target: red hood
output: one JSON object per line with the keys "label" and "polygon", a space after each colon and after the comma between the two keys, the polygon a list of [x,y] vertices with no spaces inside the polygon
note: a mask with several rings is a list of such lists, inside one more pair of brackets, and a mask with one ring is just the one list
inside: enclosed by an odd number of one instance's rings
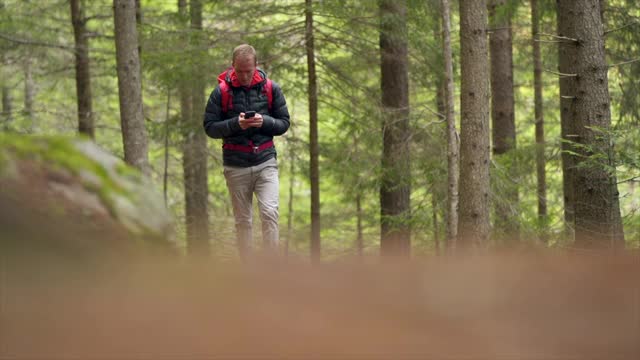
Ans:
{"label": "red hood", "polygon": [[[242,87],[232,66],[226,70],[219,74],[218,79],[218,83],[225,81],[234,87]],[[252,81],[249,87],[252,87],[266,80],[266,75],[261,69],[256,69],[253,75]]]}

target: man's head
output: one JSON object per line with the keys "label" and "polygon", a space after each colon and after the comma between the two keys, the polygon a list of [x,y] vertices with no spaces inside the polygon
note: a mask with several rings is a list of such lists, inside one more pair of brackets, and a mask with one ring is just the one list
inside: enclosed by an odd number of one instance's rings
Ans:
{"label": "man's head", "polygon": [[242,86],[250,86],[257,64],[257,58],[255,49],[251,46],[247,44],[243,44],[236,47],[233,52],[233,56],[232,65],[239,81]]}

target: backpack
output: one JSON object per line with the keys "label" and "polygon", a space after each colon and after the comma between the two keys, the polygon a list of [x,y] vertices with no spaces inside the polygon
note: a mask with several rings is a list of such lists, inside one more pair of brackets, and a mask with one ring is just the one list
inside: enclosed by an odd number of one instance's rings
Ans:
{"label": "backpack", "polygon": [[[233,109],[233,92],[229,84],[225,81],[220,81],[219,85],[221,92],[221,100],[222,110],[225,114],[229,110]],[[262,93],[267,96],[268,106],[268,110],[270,113],[272,109],[273,95],[273,88],[271,79],[267,78],[266,82],[262,88]]]}

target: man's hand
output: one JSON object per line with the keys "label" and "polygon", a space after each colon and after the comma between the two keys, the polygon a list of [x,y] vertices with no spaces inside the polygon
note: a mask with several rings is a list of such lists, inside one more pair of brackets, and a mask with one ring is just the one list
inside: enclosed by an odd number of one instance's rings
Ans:
{"label": "man's hand", "polygon": [[246,130],[250,127],[254,127],[258,128],[262,127],[263,122],[263,118],[261,114],[258,113],[252,118],[245,119],[245,114],[243,111],[239,116],[239,124],[242,130]]}

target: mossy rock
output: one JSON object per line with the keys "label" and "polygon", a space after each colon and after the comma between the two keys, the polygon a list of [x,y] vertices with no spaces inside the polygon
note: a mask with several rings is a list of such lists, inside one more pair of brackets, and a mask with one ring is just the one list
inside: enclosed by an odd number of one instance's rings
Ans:
{"label": "mossy rock", "polygon": [[93,142],[85,138],[64,136],[32,136],[13,134],[0,134],[0,186],[13,198],[26,204],[32,204],[41,211],[60,217],[80,222],[112,222],[120,225],[131,239],[169,244],[173,242],[173,221],[163,202],[161,194],[157,193],[150,180],[115,156],[103,150]]}

